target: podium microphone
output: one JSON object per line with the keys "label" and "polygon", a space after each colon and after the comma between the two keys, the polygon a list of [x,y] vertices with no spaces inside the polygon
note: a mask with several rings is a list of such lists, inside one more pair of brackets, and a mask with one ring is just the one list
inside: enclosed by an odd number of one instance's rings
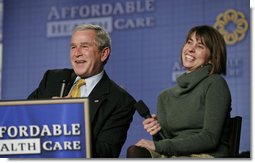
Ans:
{"label": "podium microphone", "polygon": [[[137,111],[138,111],[139,115],[146,119],[149,118],[151,118],[152,117],[150,113],[149,109],[146,105],[142,100],[139,100],[134,106]],[[158,138],[162,139],[166,139],[166,138],[160,130],[156,135]]]}
{"label": "podium microphone", "polygon": [[66,86],[67,80],[62,80],[61,83],[61,89],[59,97],[63,97],[64,91]]}

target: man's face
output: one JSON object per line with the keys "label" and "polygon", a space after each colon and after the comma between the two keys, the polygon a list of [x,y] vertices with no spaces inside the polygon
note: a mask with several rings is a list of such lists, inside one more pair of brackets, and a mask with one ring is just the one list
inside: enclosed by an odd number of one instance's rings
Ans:
{"label": "man's face", "polygon": [[95,31],[93,30],[88,29],[86,30],[80,31],[76,31],[72,36],[71,42],[70,55],[71,64],[76,74],[77,75],[81,77],[88,77],[92,76],[101,72],[103,68],[103,62],[105,59],[104,50],[101,52],[99,51],[98,46],[95,40]]}

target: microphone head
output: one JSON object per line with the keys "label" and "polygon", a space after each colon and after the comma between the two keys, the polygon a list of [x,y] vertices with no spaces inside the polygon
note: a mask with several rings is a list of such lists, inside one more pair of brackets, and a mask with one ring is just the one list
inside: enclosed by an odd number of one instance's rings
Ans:
{"label": "microphone head", "polygon": [[134,106],[137,111],[138,111],[139,115],[145,118],[151,117],[150,112],[148,108],[145,103],[141,100],[137,102]]}
{"label": "microphone head", "polygon": [[64,79],[60,81],[61,84],[66,83],[64,84],[68,83],[68,81]]}

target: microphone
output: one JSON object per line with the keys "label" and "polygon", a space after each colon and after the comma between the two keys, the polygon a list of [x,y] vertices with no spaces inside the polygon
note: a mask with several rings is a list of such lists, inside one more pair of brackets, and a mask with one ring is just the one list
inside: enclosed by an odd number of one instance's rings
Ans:
{"label": "microphone", "polygon": [[61,88],[59,97],[63,97],[64,91],[66,86],[67,80],[62,80],[61,83]]}
{"label": "microphone", "polygon": [[[146,119],[149,118],[151,118],[152,117],[150,113],[149,109],[146,105],[142,100],[139,100],[134,106],[137,111],[138,111],[139,115]],[[166,139],[166,138],[160,130],[155,136],[156,136],[161,139]]]}

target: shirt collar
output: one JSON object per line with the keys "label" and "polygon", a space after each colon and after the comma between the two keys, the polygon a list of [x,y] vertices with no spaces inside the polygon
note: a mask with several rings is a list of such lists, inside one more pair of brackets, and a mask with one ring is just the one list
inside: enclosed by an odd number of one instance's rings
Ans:
{"label": "shirt collar", "polygon": [[[96,84],[100,81],[103,76],[104,72],[104,71],[103,69],[100,73],[85,79],[86,85],[86,87],[93,89]],[[77,76],[75,80],[75,84],[80,78],[81,80],[81,77]]]}

